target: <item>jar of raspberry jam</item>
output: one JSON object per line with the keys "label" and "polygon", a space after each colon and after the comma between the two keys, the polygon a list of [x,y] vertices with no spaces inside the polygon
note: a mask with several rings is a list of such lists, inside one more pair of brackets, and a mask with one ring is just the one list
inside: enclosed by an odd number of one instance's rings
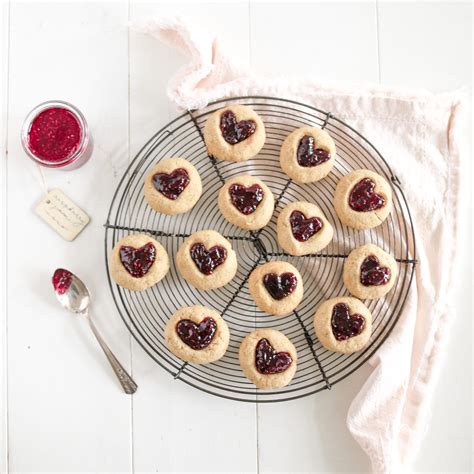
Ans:
{"label": "jar of raspberry jam", "polygon": [[77,168],[85,163],[91,157],[93,145],[86,120],[80,111],[71,104],[61,101],[48,101],[37,106],[28,114],[23,125],[21,136],[22,144],[27,154],[32,160],[45,167],[66,169],[68,170]]}

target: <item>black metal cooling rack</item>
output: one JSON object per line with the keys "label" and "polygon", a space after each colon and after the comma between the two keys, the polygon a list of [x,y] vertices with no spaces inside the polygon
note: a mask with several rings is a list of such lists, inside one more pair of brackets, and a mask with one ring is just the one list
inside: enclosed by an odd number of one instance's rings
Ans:
{"label": "black metal cooling rack", "polygon": [[[330,113],[292,100],[270,97],[250,96],[217,101],[200,110],[186,112],[169,123],[152,137],[130,164],[114,194],[105,226],[105,249],[106,261],[115,244],[126,235],[139,232],[146,233],[156,238],[164,245],[173,263],[166,278],[145,292],[132,292],[118,286],[108,277],[110,288],[119,313],[134,338],[155,361],[175,378],[208,393],[238,401],[273,402],[295,399],[327,389],[352,373],[371,357],[388,336],[399,318],[412,282],[416,265],[415,240],[410,212],[400,183],[383,157],[371,143],[354,129]],[[363,351],[350,355],[338,354],[326,350],[315,337],[312,322],[316,308],[326,299],[349,294],[342,284],[342,272],[344,259],[352,249],[370,241],[392,254],[399,263],[399,275],[393,289],[385,298],[365,302],[373,314],[373,332],[370,342]],[[162,332],[168,319],[179,307],[200,304],[214,308],[221,312],[231,330],[231,339],[227,353],[220,361],[204,366],[184,363],[167,350]],[[214,229],[230,240],[238,256],[239,266],[234,280],[223,288],[203,293],[194,288],[178,275],[173,259],[184,238],[198,230]],[[255,159],[243,163],[217,162],[208,154],[201,134],[207,117],[217,109],[236,103],[251,106],[264,121],[267,135],[265,146]],[[382,175],[393,185],[393,211],[387,220],[375,229],[359,231],[343,226],[337,217],[332,204],[335,187],[341,177],[351,171],[359,168],[368,168]],[[294,344],[298,353],[298,368],[292,383],[283,389],[266,391],[259,390],[245,378],[239,366],[238,353],[241,340],[254,329],[270,327],[282,331]],[[203,184],[203,195],[191,212],[176,216],[167,216],[156,212],[147,205],[142,190],[145,176],[158,161],[171,156],[180,156],[192,162],[200,174]],[[279,153],[282,142],[291,131],[305,125],[318,126],[327,130],[335,141],[337,149],[336,163],[329,176],[316,183],[301,185],[289,180],[279,167]],[[251,174],[259,177],[270,187],[276,198],[275,212],[270,223],[260,231],[251,233],[233,226],[222,217],[217,207],[217,194],[225,179],[242,174]],[[317,203],[335,228],[333,242],[320,253],[302,257],[293,257],[281,251],[276,240],[276,219],[283,205],[299,200]],[[297,311],[285,317],[272,316],[257,309],[248,291],[247,280],[251,271],[260,263],[277,259],[291,262],[300,270],[304,283],[305,296]]]}

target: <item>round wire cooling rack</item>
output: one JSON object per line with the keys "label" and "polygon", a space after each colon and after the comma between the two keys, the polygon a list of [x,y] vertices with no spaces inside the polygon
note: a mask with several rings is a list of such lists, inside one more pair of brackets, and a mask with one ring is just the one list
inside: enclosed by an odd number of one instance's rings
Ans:
{"label": "round wire cooling rack", "polygon": [[[134,338],[155,361],[175,378],[205,392],[233,400],[253,402],[275,402],[295,399],[327,389],[352,373],[371,357],[389,335],[400,315],[408,295],[416,264],[414,231],[410,212],[399,181],[381,155],[369,141],[351,127],[330,113],[292,100],[269,97],[252,96],[219,100],[200,110],[186,112],[172,121],[152,137],[130,164],[114,194],[105,226],[105,247],[106,261],[115,244],[126,235],[141,232],[157,238],[165,247],[172,260],[170,272],[160,283],[142,292],[133,292],[117,286],[108,275],[108,280],[115,303],[122,318]],[[385,298],[365,302],[373,314],[373,333],[368,345],[358,353],[347,355],[330,352],[323,347],[315,336],[312,321],[316,309],[325,299],[349,294],[342,284],[342,272],[344,259],[352,249],[366,243],[374,243],[393,255],[399,263],[399,274],[395,285]],[[227,354],[217,362],[207,365],[184,363],[170,352],[164,342],[164,328],[168,319],[178,308],[199,304],[219,310],[230,327],[231,338]],[[267,136],[265,146],[255,159],[242,163],[216,162],[207,152],[202,133],[207,117],[215,111],[230,104],[243,104],[252,107],[264,121]],[[214,229],[230,240],[237,254],[239,264],[236,276],[227,286],[208,292],[200,292],[179,276],[173,258],[185,238],[198,230]],[[353,169],[370,168],[391,182],[393,190],[393,211],[383,224],[372,230],[358,231],[341,225],[332,204],[335,187],[340,178]],[[259,390],[245,378],[240,368],[238,355],[241,339],[257,328],[272,328],[282,331],[294,344],[298,353],[298,368],[290,385],[278,390]],[[190,161],[197,168],[203,183],[203,195],[193,209],[183,215],[167,216],[156,212],[147,205],[142,190],[145,176],[158,161],[171,156],[180,156]],[[300,185],[288,179],[279,166],[279,153],[282,142],[292,130],[307,125],[325,128],[335,141],[337,150],[336,164],[330,174],[318,183]],[[235,227],[224,219],[217,207],[217,195],[225,179],[242,174],[251,174],[259,177],[269,186],[276,198],[275,211],[270,223],[260,231],[251,233]],[[300,200],[314,202],[320,207],[335,229],[331,244],[318,254],[295,258],[281,251],[276,239],[276,219],[284,204]],[[282,260],[291,262],[298,268],[303,278],[305,295],[297,310],[285,317],[277,317],[262,312],[255,306],[248,290],[247,280],[252,270],[267,260]]]}

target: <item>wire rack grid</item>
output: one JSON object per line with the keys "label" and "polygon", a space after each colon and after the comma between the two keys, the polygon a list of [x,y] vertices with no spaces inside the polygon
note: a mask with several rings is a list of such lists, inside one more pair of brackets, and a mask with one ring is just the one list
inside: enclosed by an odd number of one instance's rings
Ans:
{"label": "wire rack grid", "polygon": [[[175,378],[208,393],[234,400],[264,403],[296,399],[327,389],[351,374],[372,356],[388,336],[399,318],[409,292],[416,265],[415,240],[411,215],[401,184],[377,149],[357,131],[330,113],[292,100],[269,97],[251,96],[217,101],[200,110],[186,112],[169,123],[148,141],[129,165],[114,194],[105,226],[105,249],[106,261],[115,244],[123,237],[132,233],[146,233],[156,238],[164,245],[172,262],[169,274],[158,284],[144,292],[133,292],[117,286],[108,275],[109,285],[119,313],[134,338],[155,361]],[[342,284],[342,271],[345,258],[352,249],[367,243],[374,243],[393,255],[399,263],[399,273],[395,286],[385,298],[365,302],[373,314],[373,333],[368,345],[358,353],[347,355],[330,352],[321,345],[314,333],[312,321],[316,309],[325,299],[349,294]],[[199,304],[217,309],[229,325],[231,340],[226,355],[220,360],[207,366],[184,363],[172,354],[165,345],[163,334],[167,320],[179,307]],[[196,231],[213,228],[230,240],[238,256],[239,267],[235,278],[227,286],[208,292],[200,292],[180,277],[174,264],[174,256],[185,238]],[[207,152],[202,133],[206,120],[215,110],[236,103],[251,106],[264,121],[267,136],[265,146],[255,159],[240,163],[218,162]],[[340,178],[352,170],[363,168],[371,169],[383,176],[393,185],[393,211],[383,224],[374,229],[362,231],[353,230],[341,224],[332,204],[335,187]],[[245,336],[257,328],[273,328],[282,331],[294,344],[298,353],[298,368],[292,383],[283,389],[266,391],[259,390],[245,378],[240,368],[238,357],[240,343]],[[190,212],[176,216],[167,216],[156,212],[147,205],[143,193],[144,177],[158,161],[172,156],[180,156],[190,161],[197,168],[203,183],[203,195]],[[325,128],[335,141],[337,150],[336,163],[331,173],[321,181],[312,184],[300,185],[287,178],[279,166],[279,153],[282,142],[291,131],[305,125]],[[223,218],[217,206],[217,194],[226,179],[243,174],[256,175],[269,186],[276,198],[275,212],[270,223],[258,232],[249,232],[234,227]],[[301,257],[291,257],[278,246],[276,235],[276,220],[279,212],[288,202],[301,201],[316,202],[334,227],[334,237],[330,245],[318,254]],[[248,290],[247,282],[250,272],[261,263],[271,260],[289,261],[298,268],[304,281],[305,296],[297,310],[285,317],[272,316],[256,309]]]}

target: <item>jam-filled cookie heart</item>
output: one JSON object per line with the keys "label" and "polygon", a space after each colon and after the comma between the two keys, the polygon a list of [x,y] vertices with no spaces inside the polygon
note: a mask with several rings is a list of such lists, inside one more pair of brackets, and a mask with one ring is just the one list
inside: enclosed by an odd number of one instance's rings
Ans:
{"label": "jam-filled cookie heart", "polygon": [[217,232],[212,230],[206,230],[197,232],[186,238],[176,254],[176,265],[179,272],[184,279],[196,288],[206,291],[224,286],[234,277],[237,269],[237,259],[230,242]]}
{"label": "jam-filled cookie heart", "polygon": [[296,275],[290,272],[287,272],[280,275],[273,273],[269,273],[264,275],[263,279],[263,283],[266,289],[273,299],[277,300],[281,300],[286,297],[290,295],[296,289],[298,281]]}
{"label": "jam-filled cookie heart", "polygon": [[352,353],[361,350],[368,342],[370,338],[372,330],[372,316],[369,310],[360,300],[350,297],[338,297],[325,301],[317,310],[314,319],[314,326],[316,334],[322,345],[328,349],[336,352],[347,353]]}
{"label": "jam-filled cookie heart", "polygon": [[321,230],[323,224],[321,219],[317,217],[311,217],[307,218],[302,212],[296,210],[291,213],[289,220],[290,219],[291,230],[294,238],[300,242],[305,242],[311,238],[314,235]]}
{"label": "jam-filled cookie heart", "polygon": [[277,232],[278,242],[285,252],[295,256],[314,254],[318,253],[330,243],[334,234],[333,228],[319,207],[312,203],[298,201],[287,205],[283,208],[278,217],[277,224]]}
{"label": "jam-filled cookie heart", "polygon": [[367,229],[375,227],[381,224],[387,218],[391,211],[392,205],[392,192],[390,184],[381,176],[374,172],[369,170],[356,170],[343,177],[337,184],[334,197],[334,204],[337,215],[343,224],[356,229]]}
{"label": "jam-filled cookie heart", "polygon": [[139,248],[135,248],[131,246],[121,246],[119,252],[121,262],[130,275],[136,278],[140,278],[147,274],[150,268],[155,261],[156,255],[156,248],[151,241]]}
{"label": "jam-filled cookie heart", "polygon": [[374,299],[383,297],[392,289],[395,284],[398,271],[398,266],[396,260],[389,254],[374,244],[366,244],[351,251],[344,263],[343,278],[345,285],[352,295],[362,299]]}
{"label": "jam-filled cookie heart", "polygon": [[259,184],[254,184],[248,187],[240,184],[232,184],[228,190],[232,203],[242,214],[246,215],[253,214],[262,201],[264,196],[264,192],[262,188]]}
{"label": "jam-filled cookie heart", "polygon": [[318,181],[328,175],[334,165],[336,153],[335,143],[326,131],[316,127],[303,127],[293,131],[283,142],[280,152],[280,163],[283,171],[293,180],[298,183],[310,183]]}
{"label": "jam-filled cookie heart", "polygon": [[179,168],[169,173],[157,173],[152,176],[152,180],[156,190],[169,199],[176,200],[188,185],[190,181],[188,172],[183,168]]}
{"label": "jam-filled cookie heart", "polygon": [[206,364],[220,359],[226,352],[229,342],[230,336],[228,326],[218,312],[212,309],[203,306],[195,305],[196,306],[184,307],[173,314],[166,325],[164,334],[166,345],[173,354],[185,361],[197,364]]}
{"label": "jam-filled cookie heart", "polygon": [[196,203],[199,199],[202,193],[202,186],[200,177],[195,167],[188,161],[178,157],[160,160],[150,171],[145,178],[144,189],[145,199],[152,208],[158,212],[169,215],[174,215],[183,213],[189,211]]}
{"label": "jam-filled cookie heart", "polygon": [[245,337],[241,344],[239,351],[239,358],[242,369],[246,377],[259,388],[266,389],[271,389],[284,387],[290,383],[296,371],[297,357],[297,353],[295,347],[287,337],[280,332],[272,329],[258,329]]}
{"label": "jam-filled cookie heart", "polygon": [[195,350],[202,350],[210,345],[217,331],[217,322],[211,317],[206,317],[198,324],[189,319],[181,319],[176,325],[176,331],[180,339],[191,348]]}
{"label": "jam-filled cookie heart", "polygon": [[361,333],[365,325],[365,318],[359,314],[350,314],[349,307],[346,303],[336,303],[333,308],[331,321],[331,325],[334,336],[338,341],[342,341],[358,335]]}
{"label": "jam-filled cookie heart", "polygon": [[320,165],[325,162],[329,160],[331,156],[330,152],[326,149],[322,148],[317,148],[315,137],[306,135],[301,138],[297,150],[297,161],[300,166],[305,167],[312,167]]}
{"label": "jam-filled cookie heart", "polygon": [[148,288],[155,284],[165,276],[169,269],[169,261],[167,253],[161,244],[153,238],[143,234],[134,234],[123,238],[116,244],[109,258],[109,264],[110,274],[117,284],[125,288],[135,291],[140,291]]}
{"label": "jam-filled cookie heart", "polygon": [[223,247],[218,245],[211,247],[208,251],[202,243],[196,243],[191,247],[190,252],[191,257],[195,264],[204,275],[208,275],[212,274],[215,268],[224,263],[227,257],[227,250]]}
{"label": "jam-filled cookie heart", "polygon": [[265,226],[270,220],[272,216],[274,208],[274,198],[270,189],[259,179],[253,176],[247,175],[242,175],[227,180],[220,190],[218,198],[218,205],[221,212],[226,219],[234,225],[247,230],[257,230]]}
{"label": "jam-filled cookie heart", "polygon": [[293,361],[291,355],[287,352],[278,352],[275,350],[267,339],[263,338],[258,341],[255,351],[255,363],[258,371],[262,374],[275,374],[283,372],[290,366]]}
{"label": "jam-filled cookie heart", "polygon": [[260,266],[253,270],[249,278],[249,291],[256,305],[263,311],[280,316],[286,315],[292,312],[298,305],[301,301],[303,296],[303,282],[300,274],[296,268],[287,262],[277,261],[273,261]]}
{"label": "jam-filled cookie heart", "polygon": [[241,120],[237,123],[236,115],[230,110],[226,110],[221,114],[220,125],[220,129],[223,137],[226,142],[232,145],[234,145],[246,139],[254,133],[255,133],[257,126],[255,120]]}
{"label": "jam-filled cookie heart", "polygon": [[364,178],[353,187],[348,198],[349,205],[354,211],[361,212],[367,212],[376,210],[382,208],[385,204],[385,199],[380,195],[374,192],[375,182],[368,178]]}
{"label": "jam-filled cookie heart", "polygon": [[257,114],[249,107],[241,105],[230,105],[214,112],[207,119],[203,134],[209,155],[219,160],[223,160],[239,162],[247,160],[256,156],[263,146],[265,141],[265,130],[263,122]]}
{"label": "jam-filled cookie heart", "polygon": [[386,285],[389,281],[391,277],[391,272],[390,268],[381,266],[378,259],[375,255],[368,255],[362,263],[360,270],[360,281],[363,285],[368,286],[375,286]]}

